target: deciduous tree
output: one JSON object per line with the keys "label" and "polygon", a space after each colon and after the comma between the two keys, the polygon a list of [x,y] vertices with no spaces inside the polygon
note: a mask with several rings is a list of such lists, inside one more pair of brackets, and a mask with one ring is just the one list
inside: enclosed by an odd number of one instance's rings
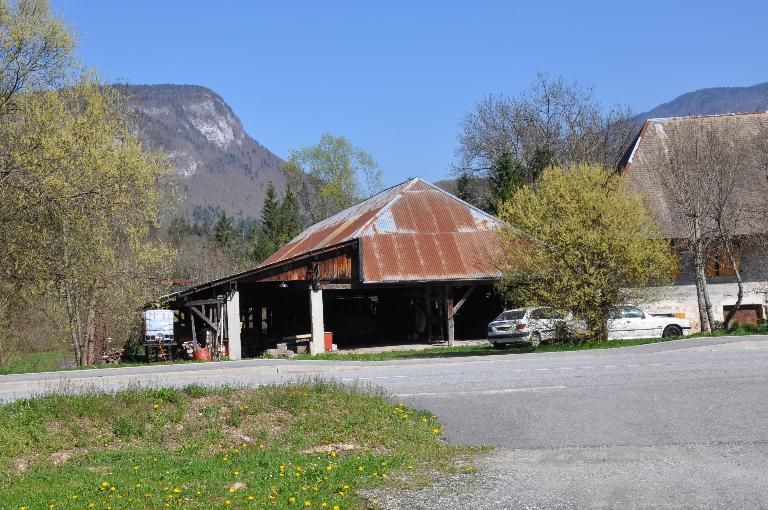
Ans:
{"label": "deciduous tree", "polygon": [[454,169],[458,176],[467,173],[474,176],[485,177],[502,161],[509,159],[519,163],[525,170],[525,181],[531,183],[543,169],[552,164],[567,166],[574,163],[596,164],[609,168],[615,167],[635,134],[636,128],[628,109],[618,106],[605,109],[594,99],[591,89],[583,87],[574,81],[568,81],[561,77],[551,78],[545,75],[539,75],[536,82],[526,91],[516,96],[488,95],[479,101],[472,112],[466,114],[460,125],[459,144]]}
{"label": "deciduous tree", "polygon": [[664,281],[672,271],[674,264],[667,241],[663,239],[656,221],[645,209],[641,196],[629,190],[623,178],[598,166],[574,165],[568,169],[548,167],[535,182],[524,186],[509,200],[501,204],[500,217],[510,225],[502,233],[502,247],[499,265],[503,275],[500,285],[512,301],[527,305],[547,305],[570,311],[586,322],[588,337],[595,341],[607,340],[609,312],[613,308],[633,301],[639,291],[651,284]]}
{"label": "deciduous tree", "polygon": [[329,134],[323,134],[318,144],[291,151],[290,156],[284,167],[288,181],[297,194],[300,205],[312,223],[320,221],[346,208],[381,188],[381,171],[373,159],[367,152],[355,147],[344,136],[338,137]]}

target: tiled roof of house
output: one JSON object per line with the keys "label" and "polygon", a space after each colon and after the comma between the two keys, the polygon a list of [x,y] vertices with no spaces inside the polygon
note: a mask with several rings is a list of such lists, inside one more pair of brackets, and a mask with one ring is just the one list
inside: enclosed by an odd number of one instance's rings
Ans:
{"label": "tiled roof of house", "polygon": [[[764,232],[766,224],[764,219],[768,202],[768,158],[768,140],[764,139],[768,131],[768,112],[649,119],[645,122],[635,142],[625,156],[623,171],[630,185],[645,196],[647,205],[657,218],[664,233],[671,238],[679,238],[688,236],[679,212],[668,188],[673,179],[663,177],[670,167],[668,157],[671,152],[684,153],[680,147],[687,145],[689,150],[696,143],[698,149],[704,151],[714,149],[713,143],[708,144],[706,136],[695,136],[694,133],[716,133],[733,146],[742,148],[743,162],[734,182],[734,195],[744,208],[738,234],[749,234],[758,231]],[[707,177],[707,170],[702,167],[701,174],[702,183]]]}

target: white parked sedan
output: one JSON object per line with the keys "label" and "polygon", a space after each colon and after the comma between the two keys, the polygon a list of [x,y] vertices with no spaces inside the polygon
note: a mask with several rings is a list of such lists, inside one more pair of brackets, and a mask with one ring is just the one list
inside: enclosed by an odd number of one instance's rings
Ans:
{"label": "white parked sedan", "polygon": [[664,337],[664,338],[687,335],[690,333],[691,327],[689,320],[667,316],[654,316],[634,306],[624,306],[613,311],[610,316],[609,323],[609,339],[652,338]]}

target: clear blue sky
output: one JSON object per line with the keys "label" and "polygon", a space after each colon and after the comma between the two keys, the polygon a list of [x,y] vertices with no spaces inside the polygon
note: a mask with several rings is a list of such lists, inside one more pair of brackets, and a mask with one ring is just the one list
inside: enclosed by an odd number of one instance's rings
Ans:
{"label": "clear blue sky", "polygon": [[513,94],[529,86],[539,71],[569,77],[594,87],[597,98],[606,103],[623,103],[641,112],[686,92],[705,87],[749,85],[768,80],[768,45],[765,38],[768,2],[712,1],[511,1],[397,1],[299,2],[132,0],[126,3],[96,0],[53,0],[53,6],[80,34],[80,56],[85,65],[95,67],[106,80],[138,84],[151,83],[201,84],[221,94],[241,119],[247,132],[278,155],[286,157],[289,149],[315,143],[323,132],[345,135],[356,145],[371,153],[383,169],[385,184],[393,184],[413,175],[435,181],[446,176],[453,158],[460,119],[482,95],[490,92]]}

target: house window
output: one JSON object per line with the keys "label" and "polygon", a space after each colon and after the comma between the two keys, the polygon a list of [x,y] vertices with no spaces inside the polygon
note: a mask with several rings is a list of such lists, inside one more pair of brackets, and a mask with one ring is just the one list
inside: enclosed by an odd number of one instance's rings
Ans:
{"label": "house window", "polygon": [[[710,249],[707,256],[706,273],[706,277],[714,277],[735,276],[735,270],[730,262],[725,249],[721,248]],[[736,267],[741,271],[741,247],[736,243],[731,243],[731,251],[734,256],[736,263]]]}

